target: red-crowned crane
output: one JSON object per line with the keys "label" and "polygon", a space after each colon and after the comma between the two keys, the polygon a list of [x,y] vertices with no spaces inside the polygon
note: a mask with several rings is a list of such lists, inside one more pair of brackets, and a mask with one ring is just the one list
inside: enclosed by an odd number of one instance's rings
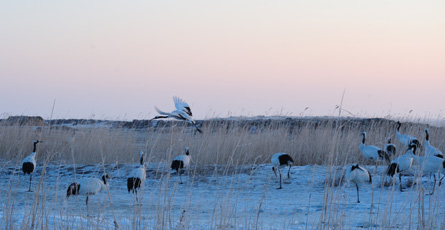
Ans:
{"label": "red-crowned crane", "polygon": [[435,156],[443,159],[443,153],[438,149],[431,145],[429,141],[429,131],[427,127],[425,130],[426,137],[425,135],[425,155],[428,156]]}
{"label": "red-crowned crane", "polygon": [[192,112],[190,107],[185,101],[178,97],[174,96],[173,99],[175,104],[176,110],[173,111],[169,113],[168,112],[164,112],[160,110],[156,107],[155,108],[158,113],[162,115],[163,116],[157,116],[152,119],[153,120],[157,119],[170,118],[174,118],[174,119],[186,121],[190,123],[195,127],[197,131],[201,133],[202,131],[198,128],[196,123],[193,119],[192,116]]}
{"label": "red-crowned crane", "polygon": [[29,188],[29,192],[33,192],[31,191],[32,177],[33,173],[36,168],[36,154],[37,144],[41,141],[37,140],[34,140],[33,145],[33,150],[31,154],[25,158],[24,159],[22,162],[22,170],[25,175],[28,174],[30,175]]}
{"label": "red-crowned crane", "polygon": [[363,184],[366,182],[372,183],[372,179],[371,175],[368,170],[363,167],[362,167],[357,164],[352,164],[352,165],[348,167],[346,172],[345,175],[346,180],[355,184],[356,185],[357,193],[357,203],[360,203],[359,194],[359,185]]}
{"label": "red-crowned crane", "polygon": [[439,180],[439,187],[443,178],[440,178],[440,173],[443,169],[445,163],[443,158],[442,158],[435,156],[431,156],[425,155],[427,156],[422,156],[412,155],[414,163],[415,164],[419,165],[420,174],[422,175],[425,173],[433,174],[434,178],[433,190],[432,191],[429,195],[433,195],[434,194],[435,186],[437,180],[436,177],[436,173],[438,174]]}
{"label": "red-crowned crane", "polygon": [[180,176],[180,184],[183,184],[181,174],[183,173],[183,169],[189,167],[191,158],[188,147],[186,147],[185,149],[185,153],[186,154],[177,156],[172,162],[171,167],[171,169],[176,171]]}
{"label": "red-crowned crane", "polygon": [[93,178],[89,177],[85,178],[83,178],[77,182],[73,183],[68,187],[66,195],[67,198],[72,195],[82,195],[86,196],[86,200],[87,212],[88,214],[88,206],[89,196],[95,195],[96,194],[103,190],[106,190],[108,186],[107,180],[110,177],[106,174],[104,174],[101,179]]}
{"label": "red-crowned crane", "polygon": [[413,157],[415,153],[417,146],[416,144],[411,144],[408,150],[405,154],[401,155],[394,159],[388,167],[386,171],[387,175],[392,177],[396,174],[398,174],[399,178],[400,186],[400,191],[404,192],[403,191],[402,187],[402,183],[401,176],[402,178],[401,172],[403,172],[408,171],[411,167],[413,163]]}
{"label": "red-crowned crane", "polygon": [[383,150],[375,146],[371,145],[365,145],[366,137],[366,132],[363,132],[362,134],[363,136],[362,141],[360,144],[360,149],[362,153],[365,158],[376,162],[380,160],[390,161],[388,154]]}
{"label": "red-crowned crane", "polygon": [[415,144],[418,150],[419,149],[421,148],[421,144],[418,140],[418,139],[410,135],[406,134],[401,134],[400,132],[401,122],[398,121],[397,123],[396,134],[397,139],[401,142],[404,147],[408,149],[411,144]]}
{"label": "red-crowned crane", "polygon": [[276,177],[276,171],[278,171],[280,178],[280,187],[276,189],[282,189],[282,175],[280,169],[281,168],[283,168],[289,166],[288,173],[288,178],[290,178],[290,170],[294,161],[291,156],[285,153],[275,153],[271,158],[271,162],[273,166],[272,169]]}
{"label": "red-crowned crane", "polygon": [[139,157],[140,155],[140,159],[139,161],[140,165],[136,168],[131,171],[128,178],[127,179],[127,188],[129,193],[132,192],[134,193],[136,197],[136,201],[138,201],[137,192],[138,190],[142,188],[146,178],[146,172],[144,164],[144,152],[140,150]]}

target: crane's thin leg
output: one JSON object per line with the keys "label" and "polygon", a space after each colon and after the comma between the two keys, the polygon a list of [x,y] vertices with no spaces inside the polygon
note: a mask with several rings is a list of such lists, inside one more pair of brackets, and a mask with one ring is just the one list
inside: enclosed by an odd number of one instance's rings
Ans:
{"label": "crane's thin leg", "polygon": [[31,189],[32,179],[32,175],[33,175],[31,172],[30,177],[29,190],[28,192],[32,192]]}
{"label": "crane's thin leg", "polygon": [[199,133],[202,133],[202,131],[198,128],[196,124],[193,124],[196,129]]}
{"label": "crane's thin leg", "polygon": [[180,184],[183,184],[181,174],[181,172],[178,172],[180,176]]}
{"label": "crane's thin leg", "polygon": [[438,174],[439,179],[440,177],[439,182],[439,188],[441,185],[442,181],[445,177],[445,173],[444,175],[441,179],[440,176],[440,171]]}
{"label": "crane's thin leg", "polygon": [[290,177],[290,170],[292,166],[293,165],[289,165],[288,176],[289,179]]}
{"label": "crane's thin leg", "polygon": [[280,180],[280,187],[276,189],[282,189],[282,176],[280,171],[279,170]]}
{"label": "crane's thin leg", "polygon": [[359,196],[359,188],[357,184],[356,183],[357,195],[357,203],[360,203]]}
{"label": "crane's thin leg", "polygon": [[135,191],[136,203],[139,203],[138,196],[137,189],[133,190]]}
{"label": "crane's thin leg", "polygon": [[402,182],[401,175],[399,172],[399,177],[400,187],[400,191],[403,192],[402,186]]}
{"label": "crane's thin leg", "polygon": [[89,196],[87,196],[86,199],[87,215],[88,218],[89,216],[89,208],[88,204]]}
{"label": "crane's thin leg", "polygon": [[436,178],[435,174],[433,174],[434,181],[433,188],[432,192],[427,195],[433,195],[434,194],[436,181],[437,181]]}

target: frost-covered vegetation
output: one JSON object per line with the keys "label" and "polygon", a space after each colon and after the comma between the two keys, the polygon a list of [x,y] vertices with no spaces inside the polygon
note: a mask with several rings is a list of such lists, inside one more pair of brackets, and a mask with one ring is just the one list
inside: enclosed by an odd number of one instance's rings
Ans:
{"label": "frost-covered vegetation", "polygon": [[[367,143],[382,147],[388,137],[395,135],[395,121],[383,119],[336,119],[332,118],[276,119],[265,119],[241,121],[231,119],[200,122],[203,133],[194,133],[192,128],[182,123],[159,123],[155,126],[124,127],[109,123],[97,123],[69,125],[46,125],[32,126],[3,124],[0,128],[0,194],[1,200],[0,227],[8,229],[34,228],[45,229],[63,228],[68,229],[113,229],[117,227],[124,229],[332,229],[371,228],[375,229],[400,228],[440,229],[444,227],[444,191],[442,187],[437,188],[434,195],[426,196],[433,183],[428,175],[420,175],[414,166],[402,182],[410,189],[402,193],[390,178],[384,175],[387,165],[380,162],[376,172],[374,163],[365,160],[359,150],[362,130],[368,132]],[[90,176],[99,177],[105,172],[113,177],[108,190],[90,198],[90,208],[87,213],[84,196],[65,198],[67,186],[80,178]],[[134,195],[126,193],[126,176],[138,163],[140,150],[146,152],[147,179],[142,194],[141,205],[135,205]],[[356,187],[343,181],[344,166],[357,162],[367,168],[374,176],[372,184],[364,185],[360,191],[361,204],[356,203]],[[292,167],[290,179],[285,179],[282,190],[276,190],[279,181],[273,174],[269,161],[272,154],[278,152],[286,152],[294,158],[296,167]],[[21,172],[21,160],[31,152],[33,139],[45,141],[38,147],[37,158],[38,166],[33,179],[33,193],[26,192],[29,178]],[[178,184],[179,178],[169,171],[170,161],[179,154],[183,154],[185,147],[189,147],[192,158],[191,166],[184,175],[185,184]],[[404,123],[402,131],[417,137],[423,142],[426,125],[418,123]],[[430,142],[442,150],[444,129],[430,126]],[[400,144],[394,140],[400,154],[405,153]]]}

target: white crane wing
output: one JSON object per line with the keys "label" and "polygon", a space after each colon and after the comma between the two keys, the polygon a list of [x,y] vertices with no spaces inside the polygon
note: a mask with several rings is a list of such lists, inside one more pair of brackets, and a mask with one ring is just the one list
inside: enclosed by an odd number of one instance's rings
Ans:
{"label": "white crane wing", "polygon": [[173,98],[175,105],[176,109],[180,111],[182,111],[186,113],[190,116],[192,116],[192,113],[189,105],[185,101],[178,97],[174,96]]}

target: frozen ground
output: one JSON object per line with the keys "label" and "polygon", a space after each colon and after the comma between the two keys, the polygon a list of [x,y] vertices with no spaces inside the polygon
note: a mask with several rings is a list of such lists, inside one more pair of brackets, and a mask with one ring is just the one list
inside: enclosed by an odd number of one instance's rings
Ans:
{"label": "frozen ground", "polygon": [[[188,176],[183,176],[184,184],[178,184],[179,176],[169,174],[168,165],[160,164],[149,164],[141,204],[136,206],[134,196],[128,193],[126,187],[126,176],[136,165],[76,165],[49,165],[43,175],[41,164],[34,176],[32,185],[34,192],[27,192],[29,179],[20,172],[20,167],[7,162],[1,162],[0,177],[0,228],[26,229],[30,226],[55,229],[64,228],[115,229],[115,221],[121,229],[360,229],[364,228],[369,229],[414,229],[421,225],[428,229],[444,229],[445,210],[444,187],[436,187],[435,195],[429,196],[425,195],[432,186],[432,182],[426,176],[416,180],[410,177],[403,177],[404,184],[419,181],[408,188],[406,192],[399,192],[398,187],[382,186],[385,177],[379,176],[387,167],[379,166],[373,184],[363,185],[360,190],[360,203],[356,203],[356,190],[354,185],[346,183],[335,186],[328,186],[328,182],[336,182],[342,173],[341,167],[315,166],[311,165],[292,167],[290,179],[286,179],[282,190],[277,190],[279,180],[274,176],[270,165],[224,166],[209,166],[192,169]],[[100,177],[104,170],[113,177],[108,190],[90,198],[90,206],[87,213],[85,198],[81,196],[65,198],[67,186],[75,180],[74,171],[77,179],[87,176]],[[364,166],[373,172],[375,166]]]}

